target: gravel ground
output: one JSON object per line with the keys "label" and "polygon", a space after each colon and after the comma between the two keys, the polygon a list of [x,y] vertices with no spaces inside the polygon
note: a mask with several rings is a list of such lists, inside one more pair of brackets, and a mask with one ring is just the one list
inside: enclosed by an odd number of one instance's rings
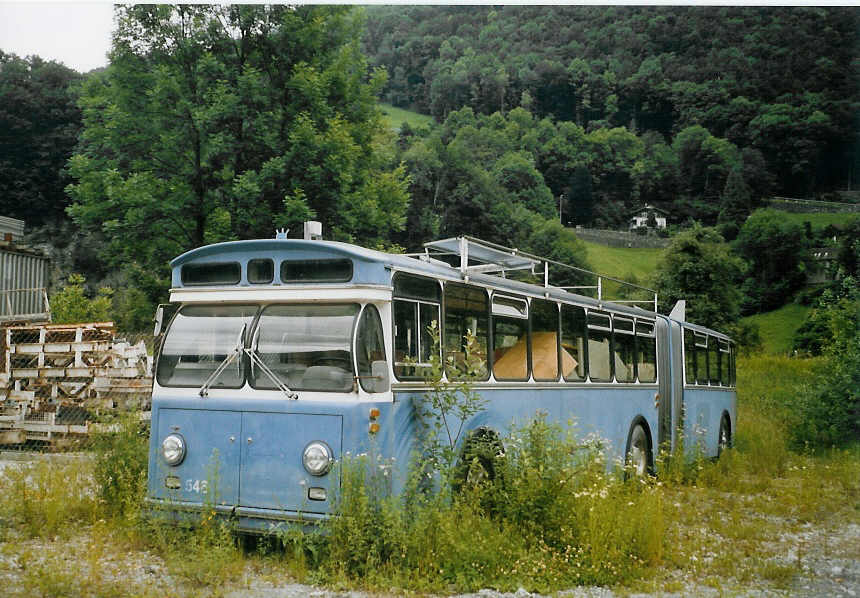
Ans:
{"label": "gravel ground", "polygon": [[[200,591],[188,586],[188,581],[174,578],[160,557],[142,550],[119,554],[107,554],[92,537],[97,530],[90,528],[69,539],[30,539],[16,542],[14,538],[6,537],[6,548],[0,542],[0,586],[11,591],[11,595],[41,595],[31,592],[35,573],[43,570],[66,571],[68,576],[82,581],[79,588],[82,592],[94,583],[104,589],[120,586],[126,595],[194,596]],[[751,598],[798,596],[817,598],[860,597],[860,525],[852,524],[836,530],[805,529],[800,535],[788,534],[778,540],[786,561],[796,561],[798,545],[820,546],[826,534],[829,554],[809,554],[801,557],[801,574],[796,576],[791,586],[785,589],[775,589],[763,580],[753,580],[742,583],[723,579],[720,589],[705,585],[681,572],[672,592],[659,591],[644,593],[595,587],[579,587],[557,594],[569,598],[660,598],[741,596]],[[219,589],[226,598],[383,598],[400,594],[372,594],[354,591],[336,591],[296,583],[271,581],[278,578],[276,571],[249,571],[247,567],[245,573],[230,587]],[[522,588],[515,592],[482,591],[460,595],[452,598],[540,598],[540,594],[529,593]],[[76,595],[73,590],[65,595]]]}

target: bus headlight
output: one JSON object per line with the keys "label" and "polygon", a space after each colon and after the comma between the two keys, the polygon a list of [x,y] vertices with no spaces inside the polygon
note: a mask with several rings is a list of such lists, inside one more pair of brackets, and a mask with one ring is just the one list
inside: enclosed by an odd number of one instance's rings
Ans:
{"label": "bus headlight", "polygon": [[186,452],[186,445],[183,437],[179,434],[173,433],[164,438],[161,444],[161,451],[164,458],[168,465],[172,466],[176,466],[183,462]]}
{"label": "bus headlight", "polygon": [[328,472],[333,462],[332,452],[328,445],[321,441],[313,441],[306,446],[303,452],[302,461],[305,468],[311,475],[318,476],[322,476]]}

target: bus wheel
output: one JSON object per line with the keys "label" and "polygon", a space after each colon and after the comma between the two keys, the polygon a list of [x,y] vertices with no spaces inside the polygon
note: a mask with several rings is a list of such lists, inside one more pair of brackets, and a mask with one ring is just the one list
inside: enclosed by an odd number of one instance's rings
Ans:
{"label": "bus wheel", "polygon": [[628,437],[625,464],[626,476],[643,477],[649,473],[650,465],[650,451],[651,453],[649,438],[644,424],[640,421],[633,424]]}
{"label": "bus wheel", "polygon": [[721,419],[719,430],[717,450],[717,456],[719,457],[722,453],[724,451],[732,446],[731,427],[728,416],[725,413]]}
{"label": "bus wheel", "polygon": [[494,480],[499,472],[497,471],[498,459],[505,455],[497,435],[489,429],[478,429],[464,442],[462,451],[454,473],[453,482],[453,489],[457,492],[474,488]]}

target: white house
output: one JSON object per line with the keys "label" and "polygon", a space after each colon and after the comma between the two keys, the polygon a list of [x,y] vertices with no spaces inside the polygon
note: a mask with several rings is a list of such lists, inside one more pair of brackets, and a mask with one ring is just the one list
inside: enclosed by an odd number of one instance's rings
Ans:
{"label": "white house", "polygon": [[[641,227],[650,228],[665,229],[667,225],[667,218],[668,212],[647,204],[630,215],[629,222],[629,231]],[[653,223],[649,226],[649,220]]]}

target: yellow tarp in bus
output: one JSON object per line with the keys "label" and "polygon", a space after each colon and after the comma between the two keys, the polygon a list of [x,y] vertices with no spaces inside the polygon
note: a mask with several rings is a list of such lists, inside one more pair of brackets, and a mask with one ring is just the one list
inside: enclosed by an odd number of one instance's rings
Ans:
{"label": "yellow tarp in bus", "polygon": [[[535,332],[532,338],[533,375],[535,379],[557,379],[557,336],[555,332]],[[526,377],[527,369],[526,346],[525,337],[521,337],[518,341],[500,356],[494,364],[494,375],[500,379],[522,379]],[[569,376],[579,364],[565,349],[562,349],[562,370],[565,376]]]}

